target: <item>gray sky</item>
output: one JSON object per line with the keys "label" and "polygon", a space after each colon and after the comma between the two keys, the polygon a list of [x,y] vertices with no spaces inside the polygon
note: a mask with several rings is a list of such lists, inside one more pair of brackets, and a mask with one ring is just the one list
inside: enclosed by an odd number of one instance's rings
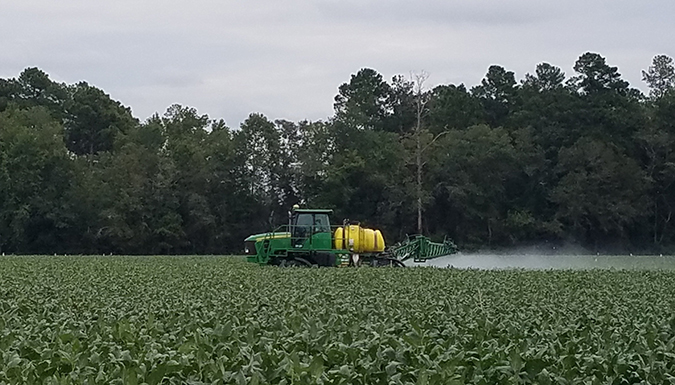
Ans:
{"label": "gray sky", "polygon": [[374,68],[389,80],[393,75],[425,70],[431,75],[426,85],[465,83],[468,87],[478,84],[492,64],[501,65],[521,79],[540,62],[550,62],[571,77],[575,60],[586,51],[598,52],[634,86],[646,91],[640,71],[647,68],[655,54],[675,55],[675,0],[566,0],[560,1],[528,0],[501,1],[473,0],[237,0],[132,0],[97,1],[85,0],[0,0],[0,78],[16,78],[25,67],[38,66],[56,81],[72,83],[83,80],[98,87],[133,110],[134,115],[143,120],[175,103],[193,107],[215,119],[224,118],[229,126],[237,128],[250,112],[261,112],[271,119],[312,120],[330,117],[336,89],[362,67]]}

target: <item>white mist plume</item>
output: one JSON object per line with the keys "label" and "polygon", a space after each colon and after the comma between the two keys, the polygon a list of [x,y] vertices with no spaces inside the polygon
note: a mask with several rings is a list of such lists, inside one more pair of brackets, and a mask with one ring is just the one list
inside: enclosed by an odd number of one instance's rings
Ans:
{"label": "white mist plume", "polygon": [[546,254],[535,248],[513,250],[507,253],[484,252],[470,253],[460,253],[429,260],[422,264],[408,263],[409,266],[425,266],[467,269],[530,269],[535,270],[560,269],[675,269],[675,256],[644,256],[622,255],[594,255],[581,248],[566,248],[559,254],[550,253]]}

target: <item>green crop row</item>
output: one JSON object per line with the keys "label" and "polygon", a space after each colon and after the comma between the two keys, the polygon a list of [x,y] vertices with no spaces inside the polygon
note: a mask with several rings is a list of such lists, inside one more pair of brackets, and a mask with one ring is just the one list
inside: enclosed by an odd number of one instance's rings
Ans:
{"label": "green crop row", "polygon": [[87,384],[374,384],[588,384],[675,383],[675,271],[605,270],[577,271],[490,271],[424,268],[313,269],[261,267],[233,257],[5,257],[0,259],[0,383]]}

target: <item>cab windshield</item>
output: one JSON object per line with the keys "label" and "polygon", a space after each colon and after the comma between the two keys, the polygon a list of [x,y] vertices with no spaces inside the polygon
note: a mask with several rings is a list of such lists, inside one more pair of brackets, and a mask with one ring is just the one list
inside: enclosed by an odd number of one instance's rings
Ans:
{"label": "cab windshield", "polygon": [[295,244],[299,244],[313,234],[318,233],[331,233],[330,224],[328,214],[322,213],[295,213],[292,223],[292,228],[291,232]]}

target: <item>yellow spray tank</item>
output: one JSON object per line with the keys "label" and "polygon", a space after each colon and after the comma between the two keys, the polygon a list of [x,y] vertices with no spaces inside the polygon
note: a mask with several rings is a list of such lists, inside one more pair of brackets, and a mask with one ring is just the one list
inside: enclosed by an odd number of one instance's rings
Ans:
{"label": "yellow spray tank", "polygon": [[374,253],[383,252],[385,248],[385,243],[382,234],[379,230],[366,229],[358,225],[349,225],[342,227],[338,227],[335,232],[334,237],[335,249],[347,249],[355,253]]}

